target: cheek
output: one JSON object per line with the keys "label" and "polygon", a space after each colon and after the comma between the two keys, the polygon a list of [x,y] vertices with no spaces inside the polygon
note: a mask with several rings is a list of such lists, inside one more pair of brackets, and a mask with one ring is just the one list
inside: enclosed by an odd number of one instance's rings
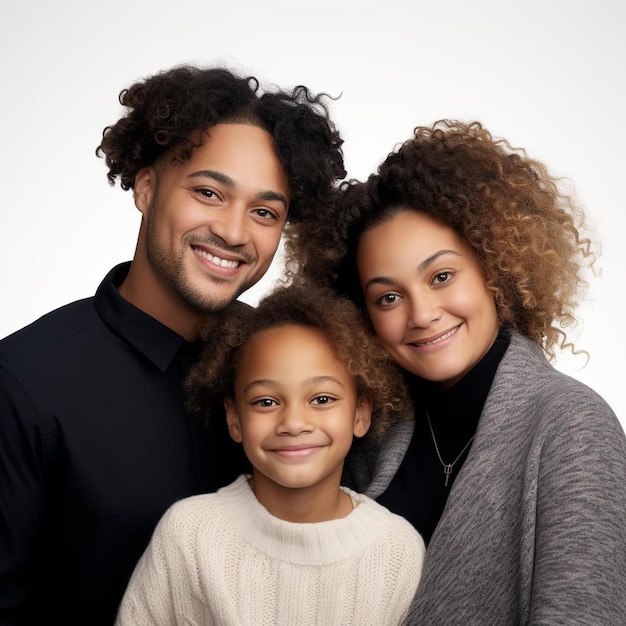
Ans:
{"label": "cheek", "polygon": [[494,337],[496,336],[499,331],[500,327],[500,322],[494,300],[490,299],[488,303],[489,307],[486,307],[485,316],[485,320],[486,332]]}
{"label": "cheek", "polygon": [[329,436],[332,438],[338,448],[344,451],[342,452],[347,454],[352,444],[354,437],[354,425],[356,417],[356,408],[352,411],[342,412],[332,416],[328,415],[324,424],[324,428]]}
{"label": "cheek", "polygon": [[468,288],[448,291],[442,301],[442,307],[450,313],[462,318],[467,318],[475,316],[483,316],[488,311],[488,300],[485,296],[484,288],[482,284],[475,284]]}
{"label": "cheek", "polygon": [[472,307],[475,314],[486,320],[493,321],[493,324],[497,326],[497,318],[495,301],[492,293],[485,288],[484,284],[481,283],[480,297],[468,298],[465,306]]}
{"label": "cheek", "polygon": [[259,264],[266,267],[270,265],[277,250],[279,245],[282,232],[282,227],[278,227],[272,229],[264,228],[259,232],[255,233],[253,238],[254,244],[258,258]]}
{"label": "cheek", "polygon": [[368,308],[368,315],[377,336],[384,342],[392,342],[397,339],[401,335],[406,324],[406,320],[398,307],[394,311],[389,311],[382,312],[377,309],[373,309]]}
{"label": "cheek", "polygon": [[175,205],[177,210],[171,212],[169,219],[172,229],[186,233],[191,233],[195,231],[204,231],[210,223],[210,216],[202,206],[190,203],[185,204],[184,199]]}
{"label": "cheek", "polygon": [[262,441],[266,434],[266,430],[262,427],[261,420],[251,419],[241,423],[241,432],[243,440],[253,446],[257,446]]}
{"label": "cheek", "polygon": [[456,306],[457,313],[479,325],[474,327],[480,329],[481,337],[485,335],[484,339],[490,342],[497,333],[499,328],[499,322],[496,309],[495,302],[491,293],[485,289],[483,284],[477,285],[473,296],[467,293],[457,299]]}

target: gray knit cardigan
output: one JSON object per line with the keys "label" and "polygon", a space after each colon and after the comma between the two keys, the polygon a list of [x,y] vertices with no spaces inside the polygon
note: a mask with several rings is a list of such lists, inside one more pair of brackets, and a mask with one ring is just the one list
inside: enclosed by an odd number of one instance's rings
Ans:
{"label": "gray knit cardigan", "polygon": [[[517,333],[512,333],[510,345],[501,361],[483,409],[470,453],[455,481],[442,516],[429,545],[422,579],[406,623],[432,626],[542,624],[573,624],[626,626],[626,437],[615,415],[605,401],[585,385],[553,369],[538,346]],[[378,448],[366,442],[353,450],[345,468],[346,484],[375,498],[386,489],[400,464],[412,436],[413,421],[397,424]]]}

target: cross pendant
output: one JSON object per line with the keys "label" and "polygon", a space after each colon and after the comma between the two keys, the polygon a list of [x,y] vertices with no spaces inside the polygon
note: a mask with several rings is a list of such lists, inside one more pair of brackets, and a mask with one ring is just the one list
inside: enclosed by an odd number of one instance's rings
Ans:
{"label": "cross pendant", "polygon": [[453,466],[450,464],[446,464],[445,466],[444,464],[445,483],[445,487],[449,486],[448,485],[449,478],[452,472]]}

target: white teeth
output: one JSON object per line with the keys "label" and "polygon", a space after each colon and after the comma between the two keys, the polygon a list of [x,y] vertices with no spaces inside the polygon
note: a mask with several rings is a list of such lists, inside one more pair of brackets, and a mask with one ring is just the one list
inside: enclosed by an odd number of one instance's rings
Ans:
{"label": "white teeth", "polygon": [[201,249],[195,248],[195,252],[201,256],[209,260],[213,263],[220,266],[225,268],[234,269],[238,267],[240,263],[239,261],[230,261],[213,255]]}
{"label": "white teeth", "polygon": [[421,346],[422,345],[430,345],[435,344],[447,338],[456,332],[457,328],[454,328],[449,331],[440,337],[430,341],[424,342],[419,342]]}

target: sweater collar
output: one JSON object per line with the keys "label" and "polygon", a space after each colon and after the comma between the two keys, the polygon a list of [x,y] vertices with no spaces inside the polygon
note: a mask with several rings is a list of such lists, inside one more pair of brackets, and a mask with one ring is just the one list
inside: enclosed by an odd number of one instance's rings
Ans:
{"label": "sweater collar", "polygon": [[371,544],[379,539],[382,527],[387,524],[388,511],[373,501],[344,487],[340,487],[353,498],[356,506],[347,516],[336,520],[316,523],[295,523],[282,520],[273,516],[258,502],[249,485],[247,476],[240,476],[234,483],[220,490],[218,494],[225,504],[228,512],[233,518],[233,522],[240,526],[245,537],[256,549],[274,559],[294,564],[307,565],[326,565],[361,553],[367,550]]}

